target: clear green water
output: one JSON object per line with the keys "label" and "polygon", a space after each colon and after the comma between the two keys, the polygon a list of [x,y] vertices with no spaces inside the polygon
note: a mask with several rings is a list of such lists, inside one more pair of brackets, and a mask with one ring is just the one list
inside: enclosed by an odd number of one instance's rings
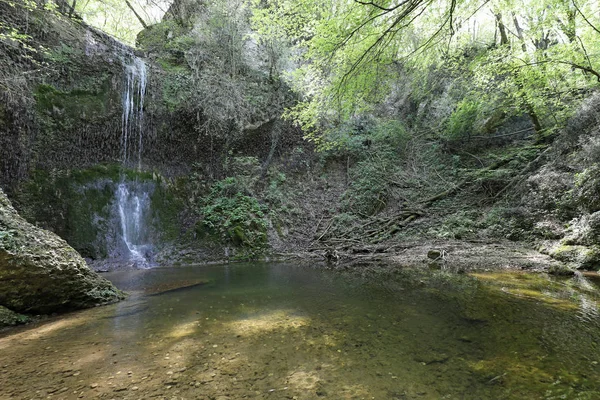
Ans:
{"label": "clear green water", "polygon": [[117,272],[105,275],[118,286],[133,293],[128,300],[116,305],[84,311],[0,338],[0,384],[7,398],[222,399],[600,399],[600,323],[598,287],[594,280],[581,277],[557,280],[547,276],[512,273],[485,273],[469,276],[438,271],[408,270],[371,274],[367,279],[286,264],[239,264],[235,265],[173,268]]}

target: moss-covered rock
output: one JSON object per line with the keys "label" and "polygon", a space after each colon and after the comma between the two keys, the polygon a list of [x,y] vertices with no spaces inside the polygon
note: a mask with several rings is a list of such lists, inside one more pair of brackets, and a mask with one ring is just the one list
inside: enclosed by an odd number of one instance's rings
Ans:
{"label": "moss-covered rock", "polygon": [[575,271],[567,266],[568,265],[560,264],[554,264],[556,265],[551,265],[548,269],[548,273],[552,275],[559,276],[573,276],[575,273]]}
{"label": "moss-covered rock", "polygon": [[90,270],[77,252],[55,234],[31,225],[19,216],[4,193],[0,189],[0,304],[18,312],[27,313],[47,313],[64,310],[84,308],[117,301],[123,298],[123,294],[108,281]]}
{"label": "moss-covered rock", "polygon": [[12,326],[28,322],[30,317],[20,314],[16,313],[6,308],[7,307],[0,306],[0,327]]}
{"label": "moss-covered rock", "polygon": [[557,260],[571,264],[578,269],[596,270],[600,269],[600,246],[563,245],[560,245],[550,251],[550,256]]}

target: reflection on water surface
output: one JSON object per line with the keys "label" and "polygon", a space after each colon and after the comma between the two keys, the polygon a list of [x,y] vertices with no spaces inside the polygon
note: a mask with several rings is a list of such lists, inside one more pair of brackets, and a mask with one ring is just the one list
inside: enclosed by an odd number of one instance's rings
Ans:
{"label": "reflection on water surface", "polygon": [[0,339],[0,398],[243,399],[600,399],[600,327],[598,283],[581,275],[571,279],[554,279],[547,276],[510,273],[453,274],[442,271],[404,270],[380,274],[369,280],[285,264],[242,264],[113,272],[105,276],[132,294],[128,300],[116,305],[83,311],[14,332]]}

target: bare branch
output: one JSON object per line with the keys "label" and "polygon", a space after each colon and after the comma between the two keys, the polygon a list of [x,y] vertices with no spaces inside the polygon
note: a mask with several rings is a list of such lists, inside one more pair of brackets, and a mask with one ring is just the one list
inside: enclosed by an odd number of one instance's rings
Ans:
{"label": "bare branch", "polygon": [[577,4],[575,0],[572,0],[572,2],[574,6],[577,11],[583,18],[586,22],[592,29],[598,33],[600,33],[600,29],[599,29],[588,20],[588,19],[580,9]]}
{"label": "bare branch", "polygon": [[401,2],[395,6],[390,8],[383,7],[377,4],[372,1],[366,2],[358,0],[354,0],[354,2],[363,5],[373,6],[374,7],[387,12],[391,12],[410,2],[412,0],[405,0]]}
{"label": "bare branch", "polygon": [[126,5],[130,8],[136,17],[143,27],[143,28],[147,29],[148,27],[148,26],[141,16],[138,13],[128,0],[125,0]]}

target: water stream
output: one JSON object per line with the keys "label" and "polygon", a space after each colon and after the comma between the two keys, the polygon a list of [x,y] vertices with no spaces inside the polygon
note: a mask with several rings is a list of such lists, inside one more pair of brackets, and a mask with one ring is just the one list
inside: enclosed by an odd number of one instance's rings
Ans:
{"label": "water stream", "polygon": [[[147,69],[143,60],[137,57],[130,51],[122,50],[125,67],[122,100],[123,109],[122,116],[122,132],[121,141],[122,165],[127,168],[136,168],[139,172],[142,167],[142,159],[144,124],[144,104],[147,81]],[[148,226],[149,208],[150,204],[148,192],[143,190],[148,185],[140,185],[136,182],[127,180],[122,177],[115,194],[121,230],[121,237],[127,251],[126,259],[138,268],[146,268],[150,266],[151,244],[146,241],[149,235],[145,232]]]}
{"label": "water stream", "polygon": [[453,274],[442,271],[404,270],[365,279],[286,264],[252,264],[117,271],[105,275],[132,294],[128,300],[115,305],[89,310],[37,324],[0,338],[0,399],[40,398],[197,399],[600,399],[600,325],[598,284],[588,280],[582,288],[583,275],[573,279],[557,279],[544,275],[509,273]]}

